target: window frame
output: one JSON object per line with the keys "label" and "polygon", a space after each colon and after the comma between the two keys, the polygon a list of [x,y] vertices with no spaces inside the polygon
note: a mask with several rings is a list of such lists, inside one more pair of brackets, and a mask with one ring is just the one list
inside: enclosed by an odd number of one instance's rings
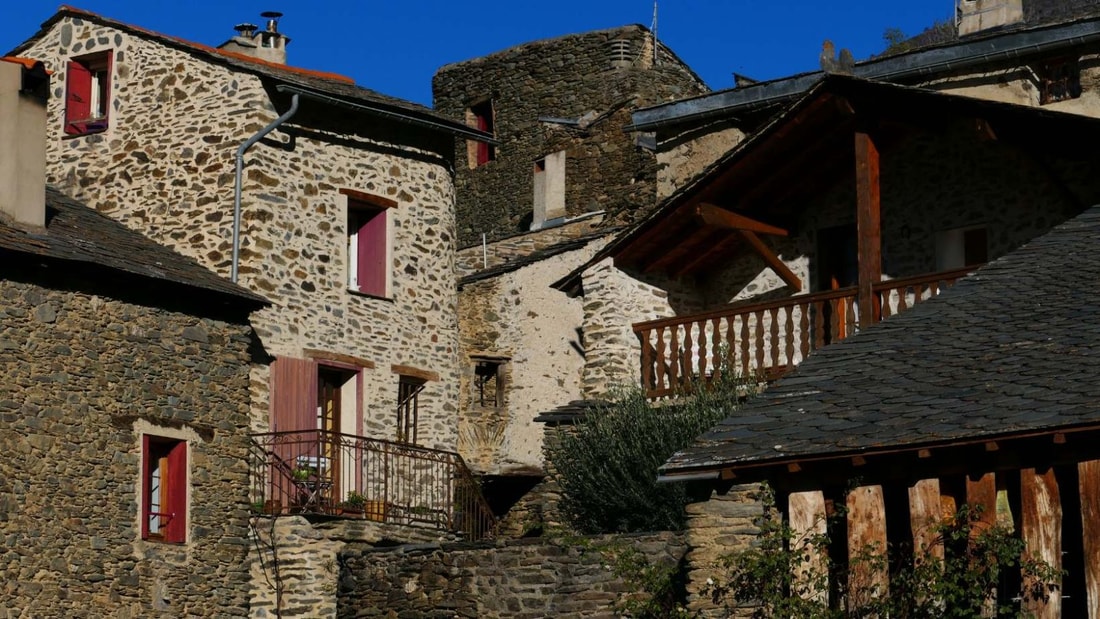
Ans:
{"label": "window frame", "polygon": [[76,136],[102,132],[108,129],[110,120],[114,54],[113,49],[70,58],[66,65],[66,77],[64,123],[64,133],[71,136]]}
{"label": "window frame", "polygon": [[[379,196],[349,189],[341,189],[340,193],[345,198],[346,264],[345,286],[350,292],[371,297],[386,299],[392,298],[393,249],[394,218],[390,211],[398,205],[396,201]],[[363,244],[362,231],[370,226],[376,242],[368,246]],[[364,265],[375,261],[373,278],[363,279]]]}
{"label": "window frame", "polygon": [[1048,59],[1040,63],[1036,69],[1040,99],[1040,106],[1080,98],[1082,91],[1080,80],[1080,61],[1078,57],[1071,56]]}
{"label": "window frame", "polygon": [[[495,137],[495,106],[492,98],[486,98],[470,105],[466,110],[467,125],[484,132]],[[468,140],[468,156],[470,169],[478,168],[496,160],[497,156],[496,149],[492,144],[473,140]]]}
{"label": "window frame", "polygon": [[[142,434],[141,495],[141,535],[143,540],[179,544],[187,543],[188,525],[188,509],[190,498],[190,488],[188,440],[149,434]],[[155,529],[152,525],[153,518],[162,519],[168,517],[168,522],[157,522]],[[157,501],[154,505],[154,487]]]}
{"label": "window frame", "polygon": [[397,401],[397,429],[396,436],[398,442],[416,445],[418,441],[419,394],[423,391],[427,383],[425,378],[407,375],[399,375]]}

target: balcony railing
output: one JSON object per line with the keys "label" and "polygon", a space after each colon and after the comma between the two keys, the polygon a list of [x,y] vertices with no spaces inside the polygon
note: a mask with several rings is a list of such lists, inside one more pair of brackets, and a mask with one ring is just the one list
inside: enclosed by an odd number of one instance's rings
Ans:
{"label": "balcony railing", "polygon": [[[740,376],[766,380],[777,378],[799,363],[813,351],[857,332],[859,323],[857,289],[853,287],[819,293],[795,296],[771,302],[735,304],[712,312],[636,323],[633,328],[641,343],[641,382],[650,398],[666,397],[691,387],[693,382],[712,378],[723,372],[735,372]],[[967,268],[880,282],[873,285],[874,321],[896,314],[934,296],[977,267]]]}
{"label": "balcony railing", "polygon": [[296,513],[367,519],[379,522],[437,529],[458,533],[471,541],[491,536],[496,520],[480,490],[480,485],[457,453],[392,442],[317,430],[253,434],[250,462],[254,509],[269,514]]}

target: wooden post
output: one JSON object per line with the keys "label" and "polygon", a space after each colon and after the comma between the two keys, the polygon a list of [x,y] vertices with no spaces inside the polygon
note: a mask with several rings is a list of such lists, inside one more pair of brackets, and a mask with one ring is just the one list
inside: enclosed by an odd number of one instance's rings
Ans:
{"label": "wooden post", "polygon": [[[1032,558],[1044,562],[1056,570],[1062,570],[1061,551],[1061,527],[1062,513],[1058,485],[1053,468],[1041,469],[1025,469],[1021,471],[1021,525],[1022,538],[1026,546],[1026,554]],[[1046,589],[1049,595],[1047,600],[1027,601],[1024,610],[1033,614],[1036,619],[1057,619],[1061,617],[1061,589],[1060,582]]]}
{"label": "wooden post", "polygon": [[878,320],[878,304],[875,300],[872,286],[881,280],[880,162],[878,150],[869,134],[858,130],[855,134],[855,144],[858,258],[858,293],[859,323],[861,327],[871,324]]}
{"label": "wooden post", "polygon": [[944,548],[942,540],[937,531],[938,525],[943,522],[940,486],[939,479],[925,479],[917,482],[909,488],[910,521],[913,538],[914,560],[918,562],[926,558],[938,560],[941,564],[944,558]]}
{"label": "wooden post", "polygon": [[1085,569],[1085,581],[1087,596],[1088,619],[1100,619],[1100,461],[1094,460],[1078,463],[1078,469],[1083,539],[1084,543],[1083,553]]}
{"label": "wooden post", "polygon": [[794,582],[799,592],[804,599],[817,601],[822,604],[828,604],[828,582],[827,547],[813,542],[824,539],[827,532],[825,497],[821,491],[807,491],[790,494],[788,498],[788,516],[792,533],[791,548],[799,550],[799,555],[808,558],[795,567]]}
{"label": "wooden post", "polygon": [[887,538],[885,508],[883,490],[879,484],[854,488],[847,496],[847,516],[849,567],[848,589],[849,613],[859,609],[874,599],[888,595],[889,580],[886,556],[887,548]]}
{"label": "wooden post", "polygon": [[968,475],[966,481],[966,503],[972,508],[981,509],[980,514],[971,533],[971,539],[996,524],[997,518],[996,507],[997,493],[995,474],[991,472],[978,476]]}

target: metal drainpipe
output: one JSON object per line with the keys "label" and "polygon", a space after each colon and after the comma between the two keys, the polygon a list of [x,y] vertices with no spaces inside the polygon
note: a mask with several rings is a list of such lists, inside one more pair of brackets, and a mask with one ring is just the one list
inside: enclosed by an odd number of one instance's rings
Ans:
{"label": "metal drainpipe", "polygon": [[293,94],[290,107],[287,111],[247,140],[238,149],[236,155],[235,186],[234,193],[234,213],[232,239],[231,281],[237,283],[238,277],[241,213],[241,201],[243,178],[244,154],[250,147],[291,118],[298,111],[299,101],[299,94]]}

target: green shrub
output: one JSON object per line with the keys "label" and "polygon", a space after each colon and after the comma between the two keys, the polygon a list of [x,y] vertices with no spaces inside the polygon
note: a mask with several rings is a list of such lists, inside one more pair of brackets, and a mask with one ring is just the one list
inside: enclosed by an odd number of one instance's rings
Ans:
{"label": "green shrub", "polygon": [[622,391],[609,403],[589,413],[573,432],[564,434],[559,442],[549,447],[549,457],[555,468],[554,476],[562,488],[561,511],[574,529],[586,533],[634,532],[683,529],[686,523],[684,509],[688,497],[683,483],[656,483],[657,470],[674,452],[691,444],[695,438],[735,412],[748,391],[744,382],[733,379],[715,379],[703,388],[681,395],[674,404],[654,406],[640,389]]}

